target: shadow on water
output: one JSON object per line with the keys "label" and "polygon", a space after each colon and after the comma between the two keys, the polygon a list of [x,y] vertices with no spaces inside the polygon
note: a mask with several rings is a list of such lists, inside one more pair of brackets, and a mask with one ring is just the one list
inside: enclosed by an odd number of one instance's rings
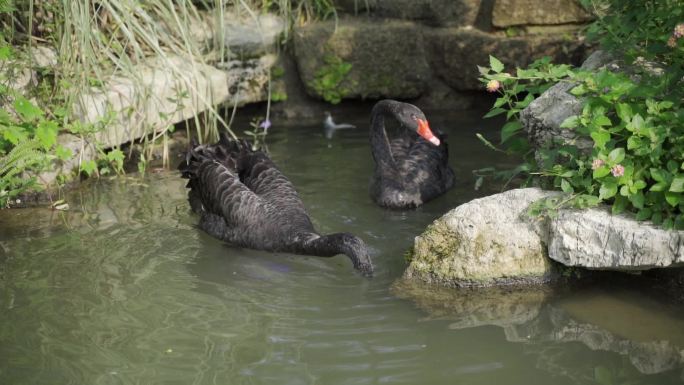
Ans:
{"label": "shadow on water", "polygon": [[[426,225],[452,207],[495,190],[474,191],[470,170],[494,164],[505,165],[512,162],[485,149],[474,136],[475,131],[494,137],[494,128],[483,125],[478,116],[430,115],[432,124],[448,131],[452,162],[459,182],[454,190],[421,208],[403,212],[382,210],[368,199],[367,185],[372,166],[366,129],[340,131],[328,141],[319,125],[274,127],[268,139],[272,157],[298,188],[317,228],[322,232],[349,231],[362,236],[371,248],[378,275],[368,280],[355,273],[346,257],[320,258],[247,250],[223,244],[198,230],[185,198],[184,182],[173,171],[128,179],[91,181],[68,197],[71,208],[66,214],[39,208],[0,211],[0,384],[374,384],[378,383],[465,384],[602,384],[643,383],[672,384],[681,382],[684,317],[678,309],[669,308],[641,289],[602,286],[560,291],[547,288],[459,291],[418,286],[398,280],[405,267],[403,253]],[[343,121],[367,128],[366,110]]]}

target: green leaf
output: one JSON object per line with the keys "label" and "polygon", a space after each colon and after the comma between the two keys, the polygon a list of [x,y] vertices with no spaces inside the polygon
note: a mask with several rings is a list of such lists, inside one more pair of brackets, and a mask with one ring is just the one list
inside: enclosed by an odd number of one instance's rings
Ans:
{"label": "green leaf", "polygon": [[650,168],[650,172],[651,176],[655,181],[665,183],[667,182],[667,172],[663,170],[654,168]]}
{"label": "green leaf", "polygon": [[575,96],[579,96],[583,95],[588,92],[588,91],[584,84],[581,84],[577,86],[570,90],[570,93]]}
{"label": "green leaf", "polygon": [[488,113],[483,116],[483,118],[488,118],[496,116],[506,112],[506,110],[502,108],[492,108]]}
{"label": "green leaf", "polygon": [[640,210],[639,210],[636,215],[636,219],[639,221],[641,221],[649,219],[652,215],[652,210],[649,208],[644,208]]}
{"label": "green leaf", "polygon": [[35,133],[36,137],[42,145],[46,150],[50,149],[56,142],[58,132],[59,128],[56,122],[52,121],[41,121],[38,125]]}
{"label": "green leaf", "polygon": [[669,186],[667,182],[659,182],[653,185],[652,185],[649,191],[657,192],[661,192],[666,190]]}
{"label": "green leaf", "polygon": [[614,180],[610,179],[603,182],[599,190],[599,197],[603,200],[605,200],[612,197],[616,195],[617,191],[617,184]]}
{"label": "green leaf", "polygon": [[629,186],[625,185],[622,185],[619,190],[620,194],[621,195],[627,197],[630,195]]}
{"label": "green leaf", "polygon": [[606,166],[602,166],[594,170],[593,171],[592,178],[594,179],[598,179],[604,177],[610,173],[610,169]]}
{"label": "green leaf", "polygon": [[666,110],[670,108],[674,105],[674,103],[670,101],[661,101],[660,103],[659,101],[659,106],[660,110]]}
{"label": "green leaf", "polygon": [[597,126],[601,127],[606,126],[610,126],[613,124],[612,123],[608,117],[604,115],[600,115],[600,116],[595,117],[593,123]]}
{"label": "green leaf", "polygon": [[680,203],[680,199],[682,195],[679,193],[671,192],[667,191],[666,193],[665,191],[665,199],[669,205],[670,204],[672,207],[676,207]]}
{"label": "green leaf", "polygon": [[594,140],[594,144],[596,148],[603,150],[604,149],[606,144],[610,139],[610,134],[607,130],[600,129],[599,130],[591,132],[590,136]]}
{"label": "green leaf", "polygon": [[493,56],[489,55],[489,60],[491,69],[495,72],[498,73],[502,71],[504,67],[503,63],[497,59]]}
{"label": "green leaf", "polygon": [[73,154],[70,149],[60,145],[58,145],[55,150],[55,153],[58,159],[65,161],[72,158]]}
{"label": "green leaf", "polygon": [[505,142],[512,136],[522,128],[522,126],[520,122],[516,120],[507,123],[502,127],[501,132],[501,143]]}
{"label": "green leaf", "polygon": [[669,189],[670,192],[684,192],[684,176],[676,176],[672,181],[670,186]]}
{"label": "green leaf", "polygon": [[18,97],[14,103],[14,107],[17,113],[21,116],[23,120],[28,122],[36,119],[43,116],[43,111],[39,108],[32,104],[30,101],[23,97]]}
{"label": "green leaf", "polygon": [[23,127],[14,125],[8,126],[0,126],[0,132],[3,138],[8,141],[14,145],[16,145],[24,141],[28,138],[28,135]]}
{"label": "green leaf", "polygon": [[651,217],[651,221],[656,225],[660,225],[662,223],[663,219],[662,212],[656,211],[655,211]]}
{"label": "green leaf", "polygon": [[629,199],[635,208],[642,209],[643,209],[644,205],[645,198],[642,192],[638,192],[629,196]]}
{"label": "green leaf", "polygon": [[626,208],[628,203],[628,199],[621,195],[615,196],[615,200],[612,206],[611,210],[614,215],[619,214],[625,211],[625,207]]}
{"label": "green leaf", "polygon": [[646,182],[640,179],[638,180],[636,180],[633,185],[635,189],[640,190],[645,188],[647,184],[646,183]]}
{"label": "green leaf", "polygon": [[88,176],[91,176],[97,169],[97,165],[95,161],[93,160],[88,160],[81,163],[81,168],[80,166],[81,171],[85,172]]}
{"label": "green leaf", "polygon": [[631,131],[640,131],[644,128],[645,124],[645,122],[643,118],[640,114],[636,113],[632,118],[631,122],[626,125],[627,129]]}
{"label": "green leaf", "polygon": [[574,128],[578,126],[579,124],[579,117],[575,115],[574,115],[567,118],[560,124],[560,128]]}
{"label": "green leaf", "polygon": [[13,54],[12,48],[9,46],[2,46],[4,47],[0,47],[0,60],[4,61],[9,59],[12,58]]}
{"label": "green leaf", "polygon": [[627,149],[633,150],[636,149],[643,147],[644,145],[643,141],[639,137],[635,136],[630,136],[627,141]]}
{"label": "green leaf", "polygon": [[493,106],[494,108],[499,107],[500,107],[508,102],[509,99],[507,95],[504,95],[504,96],[497,98]]}
{"label": "green leaf", "polygon": [[630,105],[628,104],[622,103],[618,103],[616,107],[617,114],[620,119],[624,122],[626,123],[630,123],[632,119],[633,113]]}
{"label": "green leaf", "polygon": [[573,193],[574,191],[573,187],[570,184],[566,179],[562,179],[561,182],[561,188],[563,192],[568,193]]}
{"label": "green leaf", "polygon": [[623,159],[624,161],[625,154],[625,150],[622,148],[616,148],[610,152],[608,156],[608,158],[611,162],[616,163],[620,163]]}

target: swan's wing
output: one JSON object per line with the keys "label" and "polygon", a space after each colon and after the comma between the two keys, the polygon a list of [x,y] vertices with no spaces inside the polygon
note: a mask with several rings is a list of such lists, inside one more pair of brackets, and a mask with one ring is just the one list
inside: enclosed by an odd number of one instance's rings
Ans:
{"label": "swan's wing", "polygon": [[247,229],[258,224],[260,219],[266,215],[267,209],[264,200],[244,185],[234,171],[217,160],[210,159],[192,160],[198,163],[191,166],[195,171],[187,184],[199,198],[205,211],[222,216],[229,228],[242,228]]}
{"label": "swan's wing", "polygon": [[281,172],[267,155],[260,151],[255,151],[247,154],[246,157],[241,159],[239,163],[240,177],[245,186],[262,199],[268,202],[277,209],[287,213],[289,218],[296,221],[303,221],[302,225],[311,226],[309,219],[304,206],[294,186],[285,175]]}
{"label": "swan's wing", "polygon": [[442,139],[442,145],[436,146],[424,140],[418,139],[413,142],[411,146],[407,149],[405,154],[398,163],[399,170],[405,182],[418,186],[420,186],[420,190],[429,194],[429,190],[434,189],[441,191],[450,186],[453,178],[453,174],[448,164],[448,147],[446,142]]}
{"label": "swan's wing", "polygon": [[390,143],[390,147],[392,154],[393,159],[397,165],[401,165],[407,158],[412,147],[415,142],[416,141],[408,136],[402,136],[397,138],[392,139]]}

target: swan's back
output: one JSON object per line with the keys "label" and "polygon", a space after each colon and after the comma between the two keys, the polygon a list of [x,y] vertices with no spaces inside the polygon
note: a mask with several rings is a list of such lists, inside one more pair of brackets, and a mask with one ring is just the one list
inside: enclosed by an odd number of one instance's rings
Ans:
{"label": "swan's back", "polygon": [[187,186],[191,189],[189,193],[189,200],[193,210],[201,215],[199,226],[213,236],[238,245],[259,249],[278,250],[286,248],[297,234],[315,232],[302,202],[292,184],[280,171],[265,153],[259,150],[253,151],[247,141],[236,141],[223,136],[218,143],[209,145],[195,145],[188,150],[185,161],[178,165],[183,177],[189,179]]}

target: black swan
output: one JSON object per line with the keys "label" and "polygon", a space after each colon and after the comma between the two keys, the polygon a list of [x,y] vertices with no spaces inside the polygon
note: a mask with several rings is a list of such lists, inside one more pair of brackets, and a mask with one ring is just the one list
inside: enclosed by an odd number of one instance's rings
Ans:
{"label": "black swan", "polygon": [[[454,182],[454,174],[448,163],[448,150],[444,134],[438,131],[436,135],[431,131],[424,113],[414,105],[391,100],[381,100],[372,108],[371,119],[370,140],[375,167],[370,186],[370,196],[378,205],[389,208],[409,208],[416,207],[442,194],[452,187]],[[394,118],[401,126],[398,137],[390,140],[385,129],[385,118]]]}
{"label": "black swan", "polygon": [[218,143],[210,145],[192,145],[186,154],[186,159],[178,166],[183,178],[189,179],[186,187],[190,188],[188,199],[192,210],[200,215],[199,227],[212,236],[238,246],[269,251],[279,251],[326,257],[331,257],[338,254],[346,254],[361,273],[368,276],[372,275],[373,269],[366,245],[360,238],[348,233],[339,233],[321,236],[315,230],[301,200],[292,184],[278,169],[269,157],[262,151],[253,151],[250,143],[244,140],[236,141],[222,135]]}

